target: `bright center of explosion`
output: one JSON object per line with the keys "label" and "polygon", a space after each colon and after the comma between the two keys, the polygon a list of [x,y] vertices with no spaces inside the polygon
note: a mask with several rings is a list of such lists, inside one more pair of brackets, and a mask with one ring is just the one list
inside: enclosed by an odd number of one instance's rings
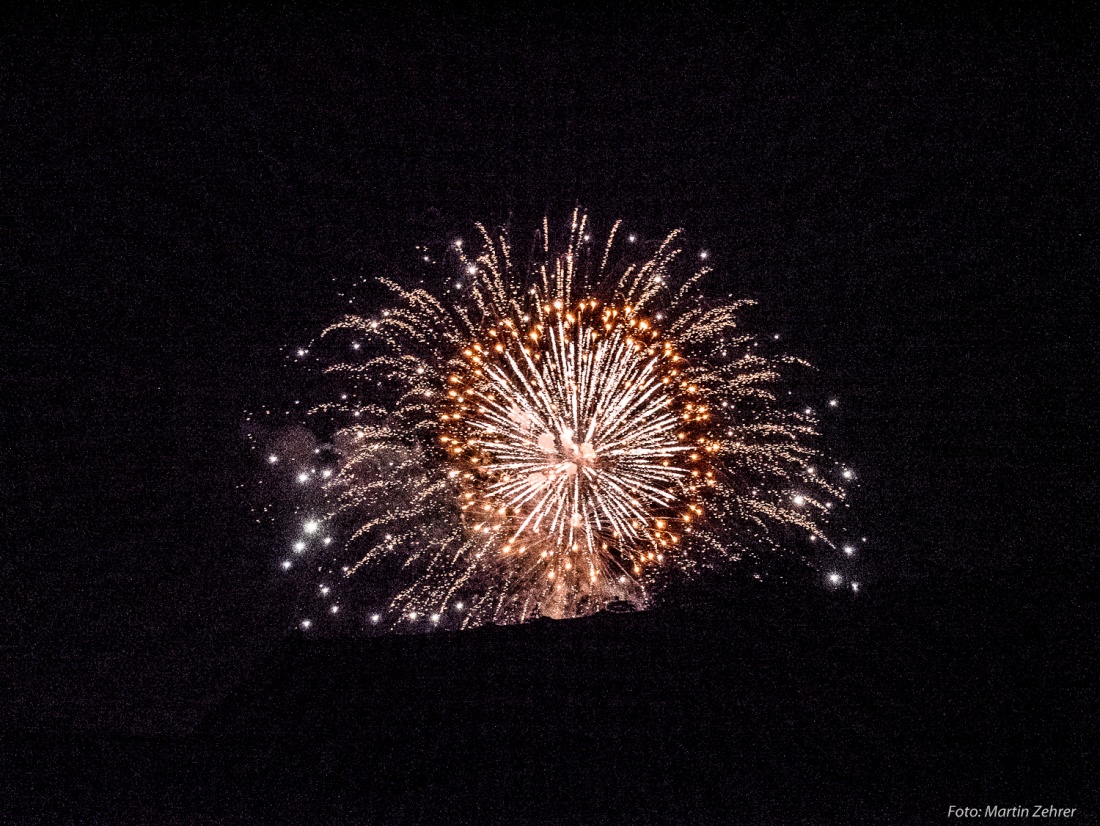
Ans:
{"label": "bright center of explosion", "polygon": [[531,555],[530,575],[558,581],[556,588],[588,591],[602,581],[610,583],[664,556],[663,549],[679,542],[679,535],[702,509],[692,501],[699,486],[690,480],[712,478],[699,459],[709,448],[705,437],[689,441],[689,427],[710,417],[704,405],[691,402],[696,387],[682,377],[679,354],[646,319],[637,317],[631,308],[603,308],[593,299],[569,308],[549,309],[542,322],[524,326],[510,320],[487,330],[486,339],[466,348],[464,365],[450,376],[449,407],[440,419],[445,431],[441,437],[463,485],[462,506],[471,530],[496,536],[502,554]]}

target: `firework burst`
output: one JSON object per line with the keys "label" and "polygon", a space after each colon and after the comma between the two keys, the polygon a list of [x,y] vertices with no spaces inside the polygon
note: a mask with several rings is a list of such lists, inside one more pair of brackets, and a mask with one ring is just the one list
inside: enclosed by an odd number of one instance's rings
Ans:
{"label": "firework burst", "polygon": [[462,279],[455,301],[383,280],[394,300],[378,317],[348,315],[323,331],[322,340],[352,339],[368,356],[327,366],[329,376],[358,391],[310,411],[336,423],[331,449],[336,459],[320,481],[326,512],[307,523],[307,533],[334,526],[347,537],[339,552],[318,559],[320,573],[334,583],[383,571],[404,584],[386,609],[372,618],[390,623],[419,618],[435,621],[460,611],[463,624],[516,622],[538,615],[560,618],[587,615],[617,602],[646,606],[663,574],[782,546],[798,534],[829,544],[821,528],[851,471],[821,471],[813,413],[782,410],[775,389],[791,359],[765,358],[736,323],[744,302],[706,302],[697,286],[710,267],[692,265],[674,231],[647,256],[632,255],[640,246],[619,236],[617,223],[602,245],[591,244],[587,218],[576,212],[563,242],[555,243],[544,220],[531,260],[517,265],[506,235],[494,237],[481,226],[477,251],[467,252],[459,241],[449,250]]}

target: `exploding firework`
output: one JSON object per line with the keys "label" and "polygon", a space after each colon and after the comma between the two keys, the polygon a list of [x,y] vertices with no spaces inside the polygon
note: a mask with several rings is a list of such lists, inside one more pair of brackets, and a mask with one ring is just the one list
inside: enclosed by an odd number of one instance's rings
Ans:
{"label": "exploding firework", "polygon": [[295,551],[304,553],[319,533],[343,533],[347,540],[314,549],[324,595],[354,577],[379,577],[402,583],[387,607],[370,617],[377,624],[460,615],[462,624],[519,622],[538,614],[557,618],[584,616],[619,602],[645,608],[664,575],[781,547],[799,535],[830,544],[822,528],[852,471],[831,464],[822,471],[813,412],[784,410],[775,391],[792,359],[767,358],[737,325],[743,302],[708,301],[698,285],[711,268],[686,256],[677,231],[643,256],[634,236],[623,239],[616,223],[603,244],[593,245],[586,217],[576,212],[564,239],[556,244],[545,220],[529,261],[517,265],[506,233],[495,237],[479,225],[480,242],[472,252],[456,241],[448,253],[462,280],[446,297],[384,280],[393,302],[375,318],[349,314],[323,331],[322,341],[351,342],[358,359],[330,364],[325,372],[351,391],[310,411],[335,423],[330,464],[316,477],[324,498],[323,513],[309,519]]}

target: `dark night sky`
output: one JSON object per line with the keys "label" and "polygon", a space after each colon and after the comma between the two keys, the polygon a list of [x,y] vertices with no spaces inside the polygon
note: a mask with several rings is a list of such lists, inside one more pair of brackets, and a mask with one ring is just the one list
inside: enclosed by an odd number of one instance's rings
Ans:
{"label": "dark night sky", "polygon": [[[243,416],[288,386],[278,348],[303,341],[339,311],[335,283],[413,265],[414,244],[445,239],[471,222],[563,216],[578,202],[603,224],[621,216],[652,236],[676,225],[713,251],[724,289],[760,300],[751,322],[818,366],[820,387],[843,400],[830,438],[862,474],[853,514],[872,541],[867,574],[885,590],[952,577],[1054,583],[1095,602],[1095,475],[1077,479],[1077,467],[1096,442],[1096,415],[1085,396],[1096,381],[1098,19],[1019,12],[912,16],[888,11],[719,13],[699,11],[662,19],[558,11],[522,18],[500,13],[221,11],[202,14],[80,12],[53,6],[5,14],[0,35],[0,293],[6,317],[3,392],[5,538],[0,556],[1,652],[27,668],[15,685],[40,687],[67,670],[44,662],[65,652],[100,651],[130,662],[121,693],[131,694],[168,657],[192,657],[217,680],[266,651],[289,624],[270,531],[256,530],[238,487],[258,471],[240,436]],[[182,712],[169,710],[146,725],[155,729]],[[27,700],[14,713],[48,713]]]}

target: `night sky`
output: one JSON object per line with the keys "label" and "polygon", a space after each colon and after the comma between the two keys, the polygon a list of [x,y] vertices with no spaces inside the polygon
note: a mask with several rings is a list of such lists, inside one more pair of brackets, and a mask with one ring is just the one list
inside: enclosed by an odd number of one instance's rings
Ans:
{"label": "night sky", "polygon": [[[1026,12],[914,14],[888,10],[813,11],[790,6],[727,15],[701,9],[663,17],[563,9],[521,16],[504,11],[293,11],[119,12],[52,5],[3,14],[0,39],[0,298],[5,311],[3,542],[0,558],[0,769],[10,777],[91,744],[137,735],[159,738],[149,761],[167,767],[172,749],[250,707],[286,709],[264,689],[274,661],[342,675],[363,662],[384,683],[415,660],[423,641],[347,642],[314,651],[295,629],[294,594],[276,567],[287,538],[253,516],[265,467],[243,437],[246,413],[294,395],[303,380],[285,357],[343,310],[343,287],[366,276],[417,272],[417,245],[441,243],[479,222],[530,227],[544,215],[562,222],[578,204],[604,226],[620,217],[649,238],[682,226],[690,243],[711,250],[720,291],[758,300],[746,323],[818,368],[804,390],[808,403],[836,396],[842,404],[823,421],[830,450],[860,472],[848,519],[865,535],[866,609],[910,629],[912,651],[933,661],[954,644],[1023,653],[1005,673],[1077,674],[1096,665],[1096,478],[1085,457],[1095,450],[1096,319],[1098,272],[1097,16]],[[829,615],[827,589],[798,585],[760,595],[709,586],[698,614],[587,620],[568,630],[518,628],[453,644],[482,665],[537,658],[536,634],[598,650],[606,635],[625,651],[696,628],[697,616],[752,610],[761,652],[786,645],[784,621],[804,601]],[[1037,784],[1022,801],[1005,792],[1028,774],[1026,761],[954,797],[930,784],[890,816],[915,824],[945,820],[948,805],[1062,804],[1096,818],[1096,749],[1051,741]],[[62,823],[109,809],[109,780],[68,781],[62,770],[32,793],[11,789],[9,817],[33,821],[63,797]],[[1026,746],[1029,721],[1043,708],[1067,730],[1095,725],[1095,682],[1073,676],[1076,694],[1034,685],[1011,717]],[[266,822],[245,793],[231,808],[213,791],[176,805],[163,774],[150,773],[150,811],[174,810],[178,822]],[[387,822],[421,822],[394,790],[376,815]],[[669,660],[673,693],[701,703],[706,691]],[[930,611],[953,617],[951,643],[924,624]],[[873,676],[882,640],[860,650]],[[423,649],[453,675],[446,647]],[[845,619],[859,626],[859,603],[844,599]],[[956,709],[964,720],[981,702],[970,694]],[[868,711],[869,730],[897,725]],[[693,808],[653,822],[689,822]],[[844,807],[808,822],[841,822]],[[789,798],[808,797],[817,787],[794,785]],[[874,786],[873,766],[852,781]],[[9,743],[38,736],[30,752]],[[360,309],[380,308],[360,289]],[[411,738],[397,726],[377,737]]]}

